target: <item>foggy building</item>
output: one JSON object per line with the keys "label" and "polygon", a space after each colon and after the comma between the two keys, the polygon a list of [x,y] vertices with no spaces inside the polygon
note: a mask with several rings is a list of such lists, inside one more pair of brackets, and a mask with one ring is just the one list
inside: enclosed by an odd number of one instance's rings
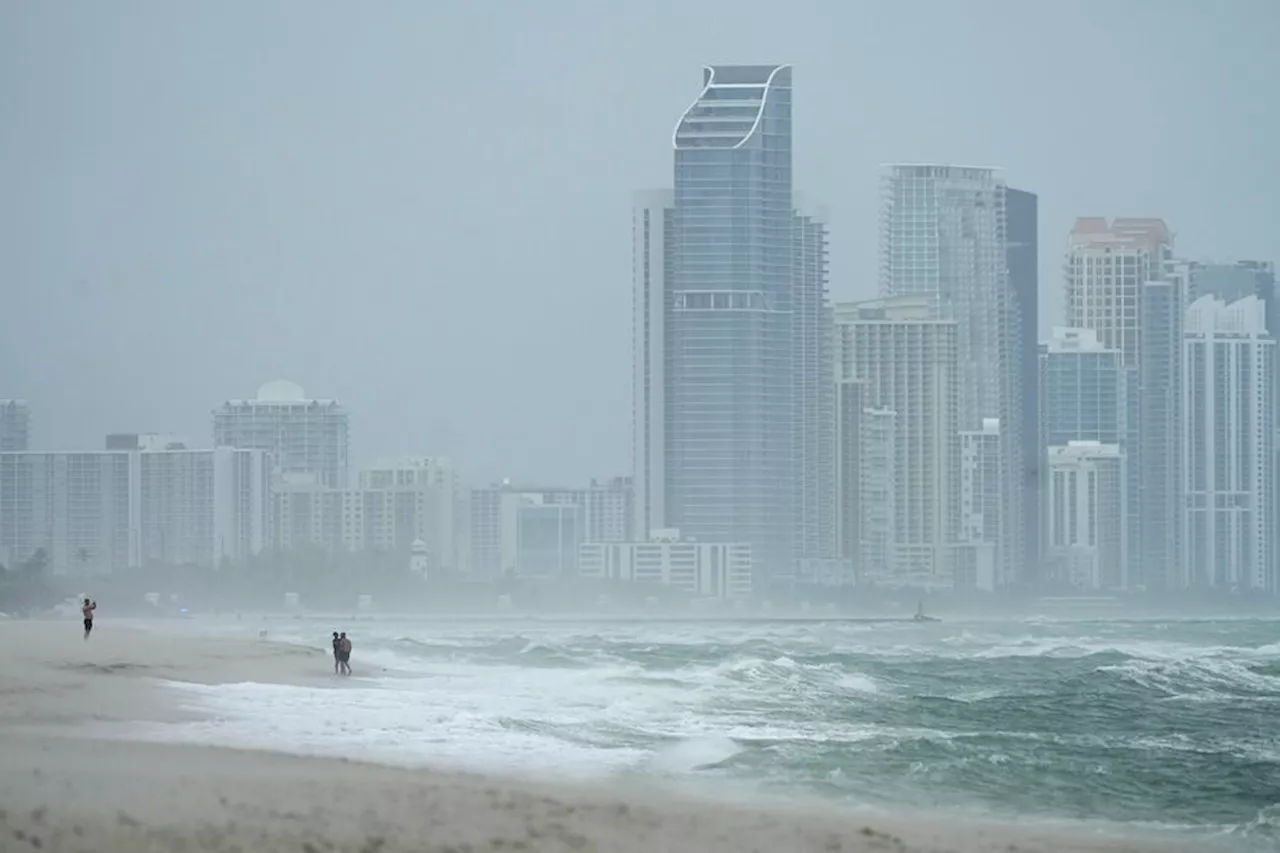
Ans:
{"label": "foggy building", "polygon": [[962,430],[959,435],[959,481],[960,509],[955,567],[956,585],[959,589],[992,591],[998,586],[1000,577],[996,549],[1001,523],[1001,432],[998,418],[984,419],[981,430]]}
{"label": "foggy building", "polygon": [[[1023,292],[1021,302],[1013,292],[1010,281],[1006,185],[995,169],[939,164],[893,164],[883,174],[880,240],[880,292],[887,297],[918,294],[936,296],[941,316],[957,323],[958,430],[981,430],[985,418],[997,418],[1001,424],[999,458],[1001,511],[994,542],[998,586],[1011,582],[1023,573],[1023,493],[1027,476],[1021,443],[1023,438],[1022,389],[1026,379],[1017,360],[1022,353],[1022,312],[1030,294]],[[1034,196],[1029,203],[1025,193],[1016,199],[1019,222],[1018,286],[1027,289],[1027,220],[1034,222]]]}
{"label": "foggy building", "polygon": [[1065,268],[1066,326],[1095,330],[1103,348],[1121,351],[1125,367],[1136,367],[1139,355],[1143,285],[1148,281],[1161,279],[1172,256],[1172,236],[1163,220],[1151,218],[1118,218],[1110,223],[1103,217],[1077,218],[1069,237]]}
{"label": "foggy building", "polygon": [[268,543],[270,476],[266,454],[260,451],[221,447],[212,450],[166,449],[130,453],[131,462],[137,466],[138,520],[141,562],[158,562],[170,565],[188,564],[215,569],[227,561],[258,554]]}
{"label": "foggy building", "polygon": [[106,435],[104,443],[104,450],[179,450],[188,449],[188,442],[184,439],[171,435],[155,433],[115,433]]}
{"label": "foggy building", "polygon": [[1047,452],[1045,555],[1046,566],[1055,580],[1085,590],[1118,590],[1127,588],[1127,556],[1125,515],[1125,458],[1118,445],[1089,441],[1070,441],[1064,446],[1050,446]]}
{"label": "foggy building", "polygon": [[1039,376],[1037,363],[1039,316],[1038,197],[1030,192],[1008,187],[1005,192],[1008,284],[1014,307],[1010,347],[1016,372],[1021,423],[1020,449],[1022,456],[1022,495],[1023,555],[1019,575],[1023,581],[1038,578],[1040,562],[1039,528],[1041,492],[1041,470],[1044,464],[1044,445],[1039,442],[1040,432]]}
{"label": "foggy building", "polygon": [[[1134,433],[1128,419],[1136,417],[1136,408],[1129,396],[1136,388],[1136,371],[1126,370],[1121,351],[1103,347],[1095,330],[1054,327],[1049,341],[1043,345],[1039,358],[1040,384],[1040,438],[1038,444],[1044,454],[1050,446],[1064,446],[1073,441],[1092,441],[1118,446],[1129,460]],[[1126,545],[1129,549],[1125,564],[1139,566],[1138,470],[1126,464]],[[1045,521],[1043,515],[1038,520],[1043,531]]]}
{"label": "foggy building", "polygon": [[273,381],[262,385],[254,399],[227,401],[213,413],[214,445],[261,450],[269,452],[274,471],[279,474],[316,474],[321,484],[331,488],[346,488],[348,480],[349,414],[336,400],[308,399],[301,387],[289,381]]}
{"label": "foggy building", "polygon": [[863,386],[864,406],[894,411],[894,548],[888,583],[907,586],[946,588],[954,585],[952,551],[957,535],[959,504],[957,323],[939,318],[935,298],[925,295],[890,298],[871,303],[835,305],[837,379],[857,381]]}
{"label": "foggy building", "polygon": [[714,543],[681,541],[677,530],[658,530],[650,541],[621,543],[584,543],[579,547],[578,570],[580,577],[670,587],[701,597],[736,600],[751,596],[753,571],[751,547],[748,543]]}
{"label": "foggy building", "polygon": [[269,481],[264,453],[218,447],[211,450],[129,450],[0,454],[0,562],[16,566],[43,548],[53,571],[60,573],[100,573],[123,570],[148,563],[189,564],[209,568],[259,552],[267,542]]}
{"label": "foggy building", "polygon": [[669,308],[667,298],[672,288],[674,236],[673,193],[669,190],[654,190],[636,193],[632,215],[633,257],[632,366],[633,416],[632,451],[635,519],[632,525],[636,538],[645,539],[651,531],[665,527],[667,486],[666,384],[668,348],[667,323]]}
{"label": "foggy building", "polygon": [[1182,582],[1185,586],[1275,592],[1276,586],[1273,555],[1275,526],[1272,457],[1274,442],[1274,367],[1276,340],[1267,330],[1266,303],[1252,293],[1229,303],[1213,295],[1201,296],[1188,307],[1183,345],[1186,501],[1184,521],[1187,555]]}
{"label": "foggy building", "polygon": [[633,215],[633,449],[636,535],[675,526],[699,541],[745,541],[753,544],[756,570],[777,580],[793,577],[798,561],[832,557],[835,549],[834,394],[831,372],[826,225],[822,213],[805,208],[792,191],[791,70],[789,66],[719,66],[704,68],[702,89],[674,130],[674,192],[652,191],[637,195]]}
{"label": "foggy building", "polygon": [[796,557],[802,561],[824,560],[836,555],[834,367],[831,336],[833,319],[828,290],[828,231],[825,212],[807,210],[797,198],[792,234],[794,250],[793,269],[793,388],[795,459],[795,513],[797,524]]}
{"label": "foggy building", "polygon": [[1127,401],[1123,359],[1121,351],[1103,347],[1094,330],[1056,327],[1039,355],[1042,409],[1040,442],[1043,447],[1067,445],[1070,441],[1092,440],[1107,444],[1122,444],[1125,438]]}
{"label": "foggy building", "polygon": [[461,480],[451,461],[441,457],[407,457],[399,459],[381,461],[358,471],[357,485],[361,495],[364,549],[404,551],[416,539],[421,540],[430,551],[432,568],[457,571],[463,568],[458,544],[466,532],[461,522],[461,504],[464,498]]}
{"label": "foggy building", "polygon": [[462,496],[458,475],[449,460],[436,457],[408,457],[379,463],[359,471],[355,489],[335,489],[324,485],[316,474],[288,474],[278,477],[272,497],[273,546],[282,552],[316,546],[328,552],[378,552],[410,554],[416,541],[428,550],[433,571],[442,570],[456,571],[462,568],[459,544],[464,530],[460,520]]}
{"label": "foggy building", "polygon": [[0,400],[0,452],[22,452],[30,449],[30,426],[31,414],[29,404],[22,400]]}
{"label": "foggy building", "polygon": [[1180,287],[1149,283],[1164,281],[1173,269],[1173,236],[1161,218],[1078,218],[1069,236],[1065,264],[1066,325],[1095,331],[1102,346],[1120,352],[1126,372],[1125,469],[1129,479],[1127,511],[1131,514],[1129,575],[1133,584],[1147,587],[1164,587],[1169,577],[1181,574],[1175,567],[1181,555],[1176,539],[1179,469],[1177,398],[1184,293]]}
{"label": "foggy building", "polygon": [[674,129],[673,262],[665,344],[666,492],[664,524],[700,541],[752,543],[758,569],[776,575],[790,573],[797,550],[796,486],[797,482],[795,395],[804,391],[795,385],[795,291],[791,116],[791,68],[786,66],[722,66],[704,68],[701,91]]}
{"label": "foggy building", "polygon": [[895,538],[894,514],[896,506],[896,413],[891,410],[864,405],[864,385],[857,380],[845,379],[836,385],[837,558],[852,562],[854,576],[859,582],[886,583],[893,580]]}
{"label": "foggy building", "polygon": [[577,504],[544,502],[544,495],[526,494],[510,495],[503,507],[502,570],[504,575],[536,579],[553,579],[577,575],[579,548],[584,539],[583,507]]}
{"label": "foggy building", "polygon": [[[578,511],[573,520],[576,542],[628,542],[634,537],[633,524],[637,517],[635,493],[630,478],[616,477],[606,480],[593,480],[587,488],[543,487],[512,484],[508,482],[471,490],[469,502],[471,573],[479,577],[496,577],[515,569],[517,508],[523,505],[575,507]],[[539,516],[539,512],[529,512],[530,519]],[[576,560],[576,543],[570,561]],[[541,513],[542,517],[550,518],[551,513]],[[565,526],[570,522],[561,518]]]}
{"label": "foggy building", "polygon": [[1142,289],[1138,424],[1139,436],[1129,445],[1137,449],[1133,457],[1141,467],[1138,478],[1139,564],[1130,567],[1131,579],[1147,589],[1180,587],[1186,571],[1185,512],[1183,378],[1183,357],[1187,278],[1185,270],[1170,266],[1162,279],[1145,282]]}
{"label": "foggy building", "polygon": [[[1276,292],[1275,265],[1269,261],[1240,260],[1233,263],[1195,263],[1190,266],[1191,278],[1188,297],[1189,302],[1205,295],[1213,295],[1229,303],[1251,295],[1260,299],[1265,307],[1266,329],[1273,338],[1280,338],[1280,304]],[[1272,365],[1273,383],[1272,393],[1273,423],[1280,431],[1280,365]],[[1280,441],[1273,435],[1272,483],[1280,483]],[[1280,577],[1280,549],[1272,542],[1273,576]],[[1280,531],[1280,501],[1273,500],[1273,530]]]}

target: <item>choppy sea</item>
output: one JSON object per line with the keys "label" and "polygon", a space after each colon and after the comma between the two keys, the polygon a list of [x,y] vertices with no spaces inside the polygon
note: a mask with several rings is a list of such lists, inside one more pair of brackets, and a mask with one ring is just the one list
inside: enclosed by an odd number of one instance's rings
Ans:
{"label": "choppy sea", "polygon": [[346,628],[354,638],[354,676],[339,690],[246,683],[213,687],[174,685],[186,704],[211,712],[205,721],[166,728],[163,737],[360,758],[396,764],[447,766],[572,778],[644,773],[675,783],[823,798],[850,804],[965,812],[1000,819],[1059,821],[1198,836],[1262,850],[1280,846],[1280,620],[1083,621],[1030,620],[879,624],[738,622],[702,624],[565,621],[415,622],[377,619],[341,625],[307,619],[270,622],[270,638],[326,647],[329,630]]}

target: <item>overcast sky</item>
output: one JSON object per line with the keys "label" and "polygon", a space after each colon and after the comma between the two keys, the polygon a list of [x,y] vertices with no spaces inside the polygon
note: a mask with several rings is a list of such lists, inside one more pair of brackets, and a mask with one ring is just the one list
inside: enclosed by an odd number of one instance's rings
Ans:
{"label": "overcast sky", "polygon": [[671,183],[671,127],[699,90],[703,63],[794,63],[796,188],[831,211],[833,297],[843,299],[874,295],[878,164],[928,160],[1004,167],[1009,183],[1040,194],[1042,330],[1061,313],[1061,251],[1075,215],[1159,215],[1172,225],[1182,256],[1223,260],[1280,256],[1280,2],[1173,0],[787,2],[744,0],[413,2],[0,0],[0,396],[30,399],[38,448],[98,448],[106,431],[169,431],[208,443],[210,409],[275,377],[296,380],[311,396],[340,398],[353,412],[353,460],[406,453],[450,455],[475,483],[502,476],[567,484],[630,469],[630,192]]}

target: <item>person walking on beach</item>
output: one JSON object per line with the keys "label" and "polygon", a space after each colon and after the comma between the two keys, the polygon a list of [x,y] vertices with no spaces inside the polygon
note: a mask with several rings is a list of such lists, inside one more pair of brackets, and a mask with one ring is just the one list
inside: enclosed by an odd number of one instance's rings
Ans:
{"label": "person walking on beach", "polygon": [[91,601],[89,598],[84,598],[82,607],[84,634],[84,640],[87,641],[92,630],[93,624],[94,612],[96,609],[96,602]]}
{"label": "person walking on beach", "polygon": [[334,662],[334,670],[335,674],[340,674],[341,666],[341,641],[339,636],[339,632],[335,631],[332,634],[332,646]]}
{"label": "person walking on beach", "polygon": [[342,674],[347,675],[351,675],[351,670],[349,662],[352,645],[345,632],[341,632],[339,639],[339,662],[342,668]]}

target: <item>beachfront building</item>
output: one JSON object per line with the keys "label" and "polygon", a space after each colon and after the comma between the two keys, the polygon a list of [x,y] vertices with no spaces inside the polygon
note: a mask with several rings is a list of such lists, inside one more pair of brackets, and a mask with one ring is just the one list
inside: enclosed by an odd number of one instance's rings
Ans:
{"label": "beachfront building", "polygon": [[1010,329],[1013,336],[1009,343],[1017,384],[1016,398],[1020,406],[1021,434],[1018,441],[1022,456],[1022,496],[1023,554],[1019,575],[1022,580],[1034,581],[1040,574],[1040,543],[1039,530],[1043,444],[1039,443],[1039,374],[1037,366],[1039,308],[1038,197],[1033,193],[1011,187],[1005,187],[1006,250],[1008,286],[1014,309]]}
{"label": "beachfront building", "polygon": [[953,555],[959,517],[958,398],[957,323],[939,316],[936,297],[921,295],[835,305],[837,380],[861,383],[861,407],[893,412],[893,545],[891,561],[881,578],[886,585],[949,589],[954,584]]}
{"label": "beachfront building", "polygon": [[681,541],[679,530],[659,530],[646,542],[608,543],[584,543],[580,546],[578,560],[578,577],[669,587],[700,597],[734,600],[749,598],[752,591],[752,549],[749,543],[716,543]]}
{"label": "beachfront building", "polygon": [[269,453],[274,473],[279,474],[314,474],[321,485],[332,488],[346,488],[348,481],[349,415],[337,401],[308,398],[301,387],[290,381],[270,381],[261,386],[253,399],[227,401],[212,414],[214,445],[259,450]]}
{"label": "beachfront building", "polygon": [[760,577],[783,582],[794,576],[797,559],[831,556],[835,547],[834,432],[827,285],[827,228],[823,214],[797,199],[792,188],[791,69],[787,66],[719,66],[705,68],[698,98],[681,116],[674,131],[674,189],[637,195],[633,216],[633,343],[635,536],[642,539],[648,531],[676,526],[699,541],[751,542]]}
{"label": "beachfront building", "polygon": [[837,557],[850,563],[855,581],[873,584],[891,582],[894,564],[896,489],[896,413],[889,409],[866,405],[864,383],[854,379],[841,379],[836,388]]}
{"label": "beachfront building", "polygon": [[1115,590],[1127,588],[1128,579],[1125,514],[1125,458],[1119,446],[1092,441],[1071,441],[1067,445],[1048,447],[1046,492],[1045,563],[1050,578],[1083,590]]}
{"label": "beachfront building", "polygon": [[[1121,351],[1104,347],[1095,330],[1055,326],[1049,340],[1040,346],[1039,361],[1040,434],[1038,445],[1043,455],[1050,446],[1064,446],[1073,441],[1095,441],[1119,446],[1128,459],[1131,437],[1129,418],[1136,416],[1136,408],[1131,408],[1129,394],[1137,388],[1131,380],[1135,373],[1126,369]],[[1138,566],[1138,471],[1127,465],[1126,522],[1129,566]],[[1046,520],[1042,513],[1037,521],[1042,531]]]}
{"label": "beachfront building", "polygon": [[[893,164],[883,172],[880,241],[880,294],[887,297],[923,295],[935,298],[940,318],[956,322],[957,399],[956,430],[980,432],[986,419],[996,418],[1001,424],[997,459],[999,513],[988,517],[993,540],[980,550],[994,550],[996,585],[1011,583],[1023,574],[1023,526],[1025,472],[1022,389],[1033,366],[1020,364],[1024,335],[1034,335],[1033,295],[1029,291],[1025,253],[1018,256],[1021,294],[1015,294],[1011,286],[1008,235],[1008,189],[997,169],[945,164]],[[1034,202],[1028,212],[1025,198],[1018,196],[1021,233],[1025,240],[1025,217],[1035,218]]]}
{"label": "beachfront building", "polygon": [[265,455],[259,451],[219,448],[211,450],[173,449],[106,450],[90,452],[0,453],[0,563],[17,566],[42,549],[52,570],[58,573],[108,573],[152,563],[187,564],[210,568],[261,551],[268,542],[269,479]]}
{"label": "beachfront building", "polygon": [[1186,487],[1183,353],[1188,275],[1186,265],[1169,263],[1160,279],[1143,284],[1140,333],[1138,436],[1131,441],[1131,460],[1140,466],[1138,482],[1139,563],[1129,566],[1134,585],[1147,589],[1181,589],[1187,572],[1185,513]]}
{"label": "beachfront building", "polygon": [[0,401],[0,452],[22,452],[30,449],[30,429],[31,411],[28,403],[23,400],[6,399]]}
{"label": "beachfront building", "polygon": [[1179,501],[1176,485],[1180,461],[1176,417],[1180,387],[1177,377],[1185,294],[1180,287],[1165,282],[1173,266],[1173,234],[1160,218],[1117,218],[1085,217],[1077,219],[1069,235],[1064,268],[1066,326],[1094,331],[1103,349],[1119,352],[1125,372],[1125,440],[1121,444],[1127,456],[1128,512],[1132,515],[1130,576],[1137,587],[1162,588],[1180,574],[1181,547],[1178,543],[1177,517]]}
{"label": "beachfront building", "polygon": [[961,431],[959,435],[959,483],[960,507],[955,559],[955,584],[958,589],[991,592],[1000,584],[1000,573],[997,561],[997,550],[1001,526],[1001,431],[998,419],[988,418],[983,420],[982,429]]}
{"label": "beachfront building", "polygon": [[430,553],[432,570],[460,570],[462,559],[460,550],[463,528],[460,520],[462,496],[459,477],[449,460],[438,457],[410,457],[379,463],[358,472],[356,488],[336,489],[324,485],[316,474],[283,474],[277,478],[271,503],[273,545],[276,550],[288,551],[314,547],[329,552],[373,552],[409,554],[416,541],[422,541]]}
{"label": "beachfront building", "polygon": [[[632,541],[634,524],[643,521],[635,506],[636,498],[630,477],[615,477],[603,480],[594,479],[584,488],[538,486],[514,484],[508,481],[470,491],[467,511],[469,524],[469,547],[471,558],[471,574],[480,578],[493,578],[515,571],[516,509],[524,504],[577,507],[575,541],[619,542]],[[576,546],[568,564],[576,561]]]}
{"label": "beachfront building", "polygon": [[1273,376],[1276,341],[1266,328],[1266,302],[1251,294],[1229,303],[1213,295],[1204,295],[1187,308],[1183,348],[1186,499],[1183,524],[1188,552],[1182,586],[1272,592],[1278,588],[1273,563],[1275,486],[1272,473],[1274,430]]}

